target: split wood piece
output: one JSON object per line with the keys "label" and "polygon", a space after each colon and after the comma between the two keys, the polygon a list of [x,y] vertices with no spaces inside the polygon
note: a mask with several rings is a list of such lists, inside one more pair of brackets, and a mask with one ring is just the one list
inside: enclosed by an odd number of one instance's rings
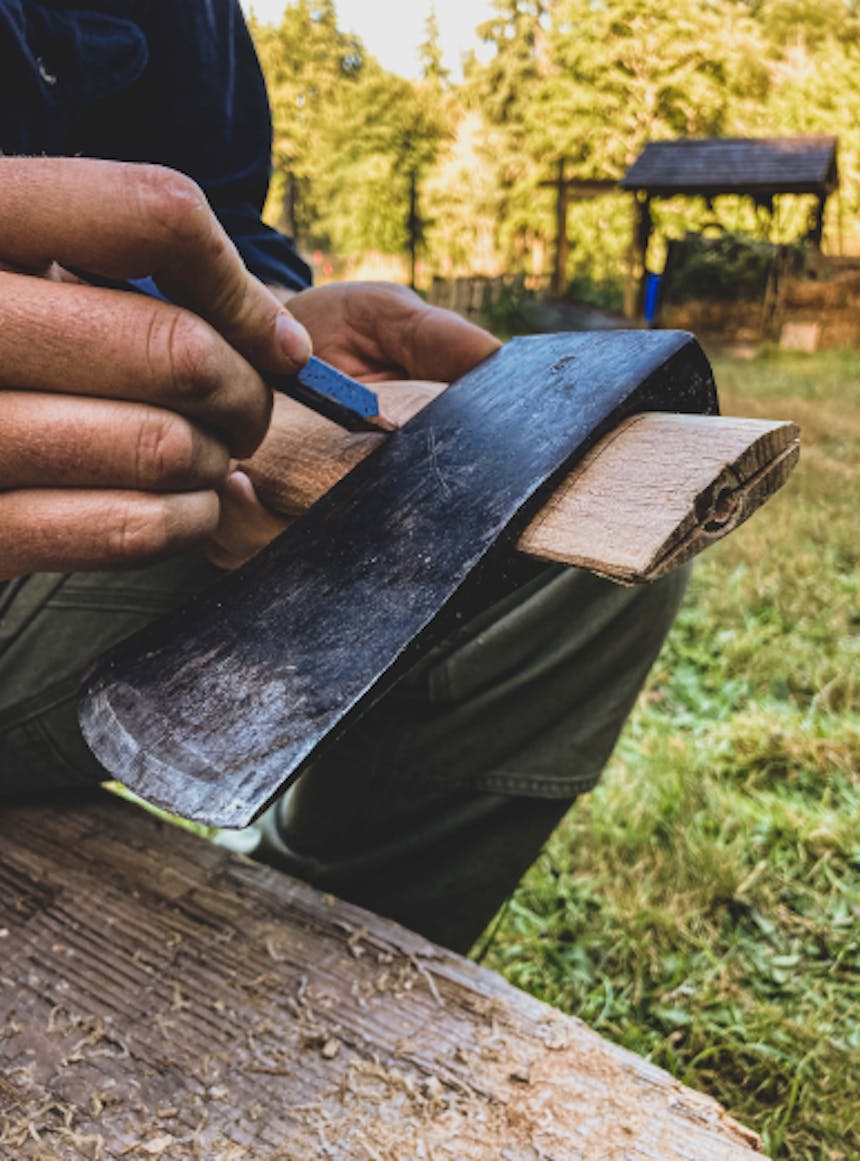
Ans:
{"label": "split wood piece", "polygon": [[[786,482],[799,457],[799,430],[792,422],[646,412],[629,418],[594,447],[558,488],[517,542],[519,550],[533,557],[577,565],[626,585],[654,581],[738,527]],[[297,518],[382,441],[384,435],[348,433],[290,400],[277,399],[273,436],[247,469],[263,501],[284,517]],[[402,425],[445,389],[442,384],[413,383],[377,385],[385,411]]]}
{"label": "split wood piece", "polygon": [[443,1158],[461,1161],[611,1161],[761,1161],[759,1138],[735,1122],[713,1099],[687,1088],[668,1074],[482,968],[388,921],[353,907],[106,796],[83,803],[6,807],[0,822],[3,856],[0,897],[0,1156],[11,1158],[205,1158],[210,1161]]}
{"label": "split wood piece", "polygon": [[738,527],[786,482],[799,457],[799,428],[790,422],[649,412],[629,417],[590,451],[561,484],[518,541],[519,550],[534,557],[573,564],[627,585],[656,580]]}

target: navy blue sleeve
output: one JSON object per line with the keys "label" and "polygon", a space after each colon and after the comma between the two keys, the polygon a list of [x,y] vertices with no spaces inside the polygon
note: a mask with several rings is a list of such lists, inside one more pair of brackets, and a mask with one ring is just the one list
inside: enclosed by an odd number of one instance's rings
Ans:
{"label": "navy blue sleeve", "polygon": [[311,284],[310,271],[287,238],[262,223],[261,213],[270,181],[272,130],[270,110],[262,70],[237,0],[150,0],[145,24],[150,64],[135,91],[136,115],[132,124],[143,127],[140,154],[185,172],[199,182],[249,268],[263,280],[301,289]]}
{"label": "navy blue sleeve", "polygon": [[0,150],[10,153],[77,155],[164,164],[188,174],[201,185],[249,268],[262,280],[300,289],[310,285],[310,271],[289,239],[262,223],[261,214],[269,183],[272,129],[269,105],[260,65],[237,0],[91,0],[82,8],[73,0],[0,0]]}

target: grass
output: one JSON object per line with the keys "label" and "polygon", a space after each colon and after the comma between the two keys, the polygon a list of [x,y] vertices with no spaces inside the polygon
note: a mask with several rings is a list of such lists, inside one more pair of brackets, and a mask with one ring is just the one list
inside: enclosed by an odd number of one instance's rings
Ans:
{"label": "grass", "polygon": [[802,461],[786,490],[738,532],[701,558],[684,608],[599,787],[571,812],[504,912],[484,960],[514,983],[585,1020],[601,1033],[650,1058],[693,1087],[709,1092],[763,1136],[769,1155],[794,1161],[855,1161],[860,1155],[860,711],[858,704],[860,604],[856,558],[860,527],[860,352],[837,352],[808,356],[768,351],[751,361],[718,358],[715,367],[725,413],[794,419],[802,426]]}

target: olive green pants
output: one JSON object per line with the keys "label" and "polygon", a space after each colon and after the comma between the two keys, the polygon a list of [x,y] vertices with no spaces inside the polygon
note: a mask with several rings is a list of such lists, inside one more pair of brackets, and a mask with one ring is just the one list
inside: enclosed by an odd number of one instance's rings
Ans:
{"label": "olive green pants", "polygon": [[[504,901],[572,802],[595,784],[673,619],[686,584],[686,569],[644,589],[623,589],[575,569],[538,565],[524,571],[516,588],[435,648],[287,791],[241,839],[244,848],[261,859],[337,895],[391,917],[445,945],[466,951]],[[106,775],[83,744],[74,703],[81,671],[100,652],[209,583],[217,573],[200,559],[187,557],[133,573],[39,575],[8,583],[0,593],[0,790],[5,796],[43,794],[97,785]]]}

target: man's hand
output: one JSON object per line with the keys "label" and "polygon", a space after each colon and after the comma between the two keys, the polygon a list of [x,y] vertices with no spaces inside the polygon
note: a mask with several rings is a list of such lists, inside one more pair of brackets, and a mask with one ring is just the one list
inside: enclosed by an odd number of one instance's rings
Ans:
{"label": "man's hand", "polygon": [[[428,306],[416,294],[398,285],[383,283],[338,283],[299,293],[289,299],[290,310],[308,328],[317,354],[351,376],[376,385],[387,416],[402,423],[438,392],[438,384],[458,378],[501,346],[494,336],[446,310]],[[236,567],[263,547],[290,522],[267,511],[255,499],[251,480],[239,473],[224,498],[223,517],[209,554],[213,561],[225,568]],[[270,429],[258,455],[247,464],[248,473],[268,491],[278,491],[265,486],[288,480],[295,452],[296,403],[278,396]],[[307,416],[304,425],[326,425],[327,421]]]}
{"label": "man's hand", "polygon": [[[0,158],[0,579],[38,570],[61,571],[143,565],[206,539],[215,531],[221,515],[220,493],[229,492],[230,458],[252,455],[268,428],[272,398],[259,373],[290,373],[310,356],[308,336],[266,288],[250,275],[195,184],[180,174],[156,167],[84,160]],[[151,276],[177,307],[133,294],[90,287],[50,275],[69,266],[115,280]]]}
{"label": "man's hand", "polygon": [[419,296],[406,288],[388,283],[346,281],[304,291],[290,298],[290,310],[309,332],[317,355],[356,379],[369,383],[391,380],[430,380],[449,383],[467,372],[502,345],[495,337],[452,312],[426,304]]}

